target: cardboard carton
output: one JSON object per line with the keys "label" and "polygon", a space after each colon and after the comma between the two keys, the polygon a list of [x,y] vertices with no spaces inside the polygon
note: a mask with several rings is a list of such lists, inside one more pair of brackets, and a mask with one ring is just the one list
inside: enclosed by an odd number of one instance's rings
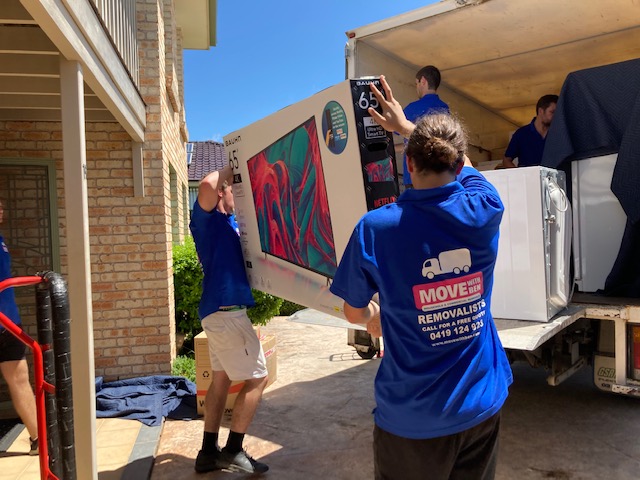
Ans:
{"label": "cardboard carton", "polygon": [[343,300],[329,292],[329,285],[356,223],[368,211],[396,201],[399,194],[398,179],[393,136],[374,121],[367,109],[380,107],[370,88],[371,83],[380,86],[379,77],[343,81],[224,137],[225,149],[234,174],[233,193],[245,265],[250,285],[256,289],[344,319]]}
{"label": "cardboard carton", "polygon": [[[211,370],[206,333],[202,332],[194,338],[196,367],[197,413],[201,415],[204,414],[204,402],[207,391],[211,383]],[[267,387],[277,380],[277,366],[276,335],[266,335],[260,336],[258,327],[256,332],[260,339],[265,355],[268,373],[268,380]],[[244,383],[243,381],[233,381],[230,386],[225,407],[225,413],[231,413],[236,398]]]}

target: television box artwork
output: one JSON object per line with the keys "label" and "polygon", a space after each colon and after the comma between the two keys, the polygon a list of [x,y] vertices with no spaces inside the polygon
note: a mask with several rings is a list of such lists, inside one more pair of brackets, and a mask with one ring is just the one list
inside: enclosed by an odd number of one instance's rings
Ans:
{"label": "television box artwork", "polygon": [[379,78],[365,78],[344,81],[224,137],[225,150],[234,169],[233,192],[247,272],[251,287],[342,318],[342,300],[330,293],[328,288],[356,223],[367,211],[395,201],[399,194],[392,135],[375,123],[367,111],[368,107],[380,108],[370,89],[371,82],[379,86]]}

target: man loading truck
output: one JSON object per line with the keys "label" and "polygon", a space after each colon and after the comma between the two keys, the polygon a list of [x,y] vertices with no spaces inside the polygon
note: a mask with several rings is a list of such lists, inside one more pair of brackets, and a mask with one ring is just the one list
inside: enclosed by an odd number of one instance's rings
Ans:
{"label": "man loading truck", "polygon": [[[368,113],[386,129],[409,137],[407,147],[407,163],[415,188],[405,191],[395,203],[369,212],[358,223],[345,251],[330,290],[344,300],[344,314],[351,323],[381,325],[386,341],[386,351],[375,380],[374,468],[376,480],[416,480],[428,477],[437,480],[464,478],[492,480],[495,475],[501,409],[512,381],[511,369],[499,340],[490,311],[493,270],[497,254],[499,226],[503,207],[497,192],[472,166],[466,154],[467,142],[463,128],[455,118],[447,114],[425,115],[414,124],[408,122],[386,81],[381,77],[386,100],[372,83],[371,88],[383,108],[383,116],[371,108]],[[468,254],[473,262],[464,282],[478,279],[487,286],[479,292],[467,292],[455,301],[423,300],[416,290],[434,288],[442,281],[426,281],[415,266],[427,251],[442,251],[465,260]],[[438,334],[434,336],[421,325],[419,312],[440,309],[452,303],[456,306],[451,328],[446,328],[444,320],[437,322]],[[389,246],[401,242],[404,256],[389,256]],[[473,322],[466,309],[473,309],[481,320]],[[380,296],[380,305],[371,299],[377,292]],[[466,247],[451,250],[451,244]]]}
{"label": "man loading truck", "polygon": [[513,135],[505,152],[503,163],[503,168],[513,168],[517,166],[513,161],[518,158],[518,167],[535,166],[541,164],[547,134],[551,125],[558,101],[558,96],[549,94],[540,97],[536,105],[536,115],[529,124],[519,128]]}

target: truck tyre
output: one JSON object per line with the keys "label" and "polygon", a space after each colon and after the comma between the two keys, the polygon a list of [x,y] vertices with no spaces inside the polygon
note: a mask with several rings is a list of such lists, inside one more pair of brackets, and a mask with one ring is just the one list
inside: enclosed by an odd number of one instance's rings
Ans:
{"label": "truck tyre", "polygon": [[358,349],[356,350],[359,356],[363,359],[371,359],[375,356],[377,352],[375,348],[371,347],[366,350],[362,350]]}

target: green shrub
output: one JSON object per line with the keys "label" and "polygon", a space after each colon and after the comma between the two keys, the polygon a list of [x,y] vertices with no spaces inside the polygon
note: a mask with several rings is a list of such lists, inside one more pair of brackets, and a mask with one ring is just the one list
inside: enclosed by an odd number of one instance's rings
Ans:
{"label": "green shrub", "polygon": [[198,314],[198,307],[202,292],[202,285],[203,273],[197,255],[194,242],[192,237],[187,236],[183,245],[174,245],[173,250],[175,305],[176,329],[180,332],[187,334],[195,334],[202,330]]}
{"label": "green shrub", "polygon": [[184,377],[193,382],[195,382],[196,378],[195,359],[187,356],[177,356],[173,363],[172,370],[172,375],[177,376]]}
{"label": "green shrub", "polygon": [[253,296],[256,304],[255,306],[248,309],[247,314],[254,325],[266,325],[270,319],[279,314],[281,306],[283,302],[281,298],[268,294],[258,290],[252,289]]}
{"label": "green shrub", "polygon": [[308,308],[285,299],[282,304],[280,308],[280,316],[291,316],[296,312],[303,309]]}

